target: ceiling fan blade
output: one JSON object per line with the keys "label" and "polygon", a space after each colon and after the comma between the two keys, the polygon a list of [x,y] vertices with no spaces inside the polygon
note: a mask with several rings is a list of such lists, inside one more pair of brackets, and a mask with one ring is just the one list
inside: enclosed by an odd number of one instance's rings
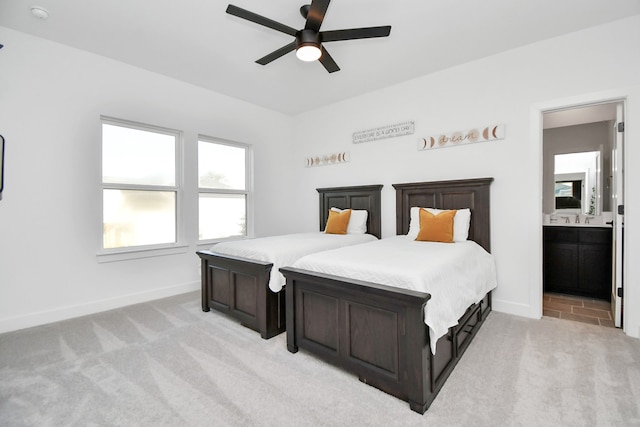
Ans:
{"label": "ceiling fan blade", "polygon": [[331,73],[335,72],[340,70],[340,69],[337,64],[331,56],[323,46],[321,46],[322,55],[319,59],[319,60],[328,72]]}
{"label": "ceiling fan blade", "polygon": [[320,34],[322,42],[329,42],[347,40],[369,38],[385,37],[389,36],[391,30],[391,26],[380,26],[378,27],[373,27],[337,30],[321,32]]}
{"label": "ceiling fan blade", "polygon": [[307,20],[306,22],[305,29],[310,29],[316,32],[318,32],[324,19],[330,0],[312,0],[307,16]]}
{"label": "ceiling fan blade", "polygon": [[254,62],[259,63],[257,64],[265,65],[296,49],[296,40],[278,49],[259,59]]}
{"label": "ceiling fan blade", "polygon": [[229,4],[226,10],[226,14],[227,13],[252,22],[284,33],[295,37],[297,30],[293,28],[270,19],[246,10],[233,5]]}

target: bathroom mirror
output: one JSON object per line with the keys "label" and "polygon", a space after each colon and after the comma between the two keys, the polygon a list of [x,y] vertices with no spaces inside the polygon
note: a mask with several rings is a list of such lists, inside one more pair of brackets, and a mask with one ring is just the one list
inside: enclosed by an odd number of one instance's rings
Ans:
{"label": "bathroom mirror", "polygon": [[581,213],[587,215],[600,215],[602,211],[602,157],[600,151],[559,154],[554,156],[554,172],[555,186],[554,197],[555,211],[561,213]]}
{"label": "bathroom mirror", "polygon": [[[561,213],[577,213],[599,215],[611,211],[612,201],[611,195],[612,175],[612,153],[617,132],[615,125],[617,110],[616,103],[600,104],[546,112],[543,115],[543,214],[551,214],[559,211],[556,207],[556,196],[578,198],[574,181],[579,181],[580,195],[579,208],[569,208],[561,202],[574,202],[569,206],[575,206],[575,200],[562,200],[559,204]],[[587,165],[575,166],[584,163],[579,158],[589,152],[593,153]],[[572,181],[570,186],[561,184]],[[566,155],[566,157],[560,157],[556,160],[557,155]],[[594,161],[592,156],[599,156]],[[564,193],[562,196],[556,192]]]}

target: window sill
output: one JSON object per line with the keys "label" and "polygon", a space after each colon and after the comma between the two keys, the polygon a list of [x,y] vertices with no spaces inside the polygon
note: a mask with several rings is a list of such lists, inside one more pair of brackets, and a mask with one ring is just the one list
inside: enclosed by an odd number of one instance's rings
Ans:
{"label": "window sill", "polygon": [[121,261],[144,258],[179,254],[188,252],[190,246],[186,245],[174,245],[167,247],[141,248],[128,248],[113,250],[106,250],[98,252],[96,256],[98,263],[103,263]]}

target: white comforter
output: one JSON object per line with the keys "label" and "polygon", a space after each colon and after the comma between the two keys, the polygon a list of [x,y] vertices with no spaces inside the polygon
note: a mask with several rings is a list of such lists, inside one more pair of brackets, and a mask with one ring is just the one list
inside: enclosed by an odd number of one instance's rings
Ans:
{"label": "white comforter", "polygon": [[416,241],[406,236],[395,236],[367,244],[327,251],[303,257],[294,263],[292,267],[429,293],[431,297],[425,308],[424,320],[430,331],[431,352],[435,355],[435,346],[437,339],[446,334],[449,327],[454,326],[470,305],[479,302],[487,292],[495,288],[497,284],[494,257],[475,242],[440,243]]}
{"label": "white comforter", "polygon": [[279,292],[285,284],[285,278],[279,271],[280,267],[290,266],[298,259],[303,256],[317,252],[346,246],[375,241],[376,237],[370,234],[353,234],[339,235],[320,232],[301,233],[258,238],[218,243],[211,248],[211,252],[273,263],[270,278],[269,286],[272,291]]}

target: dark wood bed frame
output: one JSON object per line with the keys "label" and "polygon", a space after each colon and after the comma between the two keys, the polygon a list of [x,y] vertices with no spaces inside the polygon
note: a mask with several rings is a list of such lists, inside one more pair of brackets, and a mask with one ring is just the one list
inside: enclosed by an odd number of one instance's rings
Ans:
{"label": "dark wood bed frame", "polygon": [[[287,348],[294,353],[301,348],[358,375],[360,380],[408,402],[412,410],[423,414],[430,405],[491,310],[491,293],[487,294],[482,301],[469,307],[456,326],[450,328],[447,334],[437,341],[436,356],[432,355],[429,344],[429,331],[424,322],[424,309],[430,298],[430,294],[291,268],[281,268],[285,276]],[[472,213],[469,238],[490,251],[490,200],[489,187],[494,178],[477,179],[393,185],[396,191],[397,234],[408,234],[411,206],[418,206],[448,209],[470,208]]]}
{"label": "dark wood bed frame", "polygon": [[[243,325],[260,333],[262,338],[267,339],[279,334],[285,330],[285,291],[275,293],[268,288],[272,263],[219,254],[206,250],[196,252],[201,260],[201,288],[202,310],[207,312],[211,309],[226,313],[230,316],[239,320]],[[319,206],[320,230],[325,230],[328,212],[331,207],[368,210],[367,232],[381,238],[381,185],[368,185],[317,189],[319,196]]]}

